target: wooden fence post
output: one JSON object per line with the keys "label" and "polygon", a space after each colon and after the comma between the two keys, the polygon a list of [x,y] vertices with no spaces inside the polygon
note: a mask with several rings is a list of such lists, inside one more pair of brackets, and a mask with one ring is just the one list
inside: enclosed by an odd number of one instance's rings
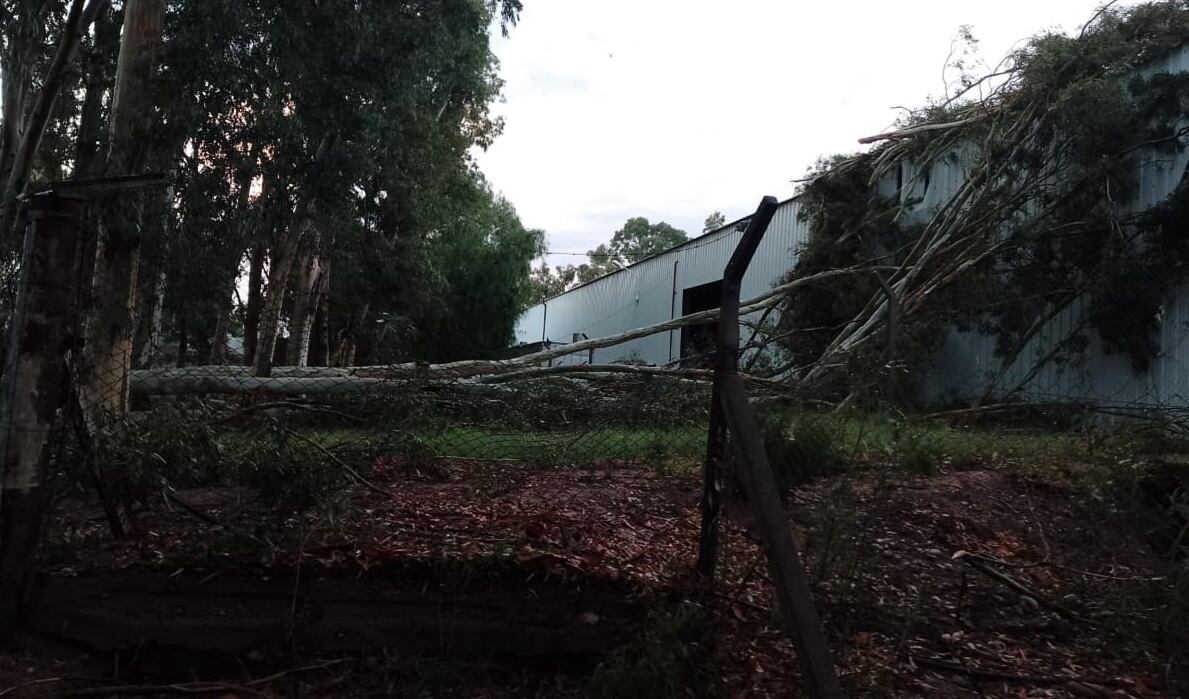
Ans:
{"label": "wooden fence post", "polygon": [[763,199],[724,270],[721,305],[716,345],[715,398],[719,400],[736,474],[753,510],[760,535],[767,552],[771,574],[787,634],[793,642],[801,669],[807,695],[816,699],[830,699],[843,696],[824,629],[815,607],[807,577],[764,449],[762,437],[738,371],[740,290],[742,279],[778,207],[777,199],[769,196]]}
{"label": "wooden fence post", "polygon": [[71,330],[74,325],[83,200],[48,192],[32,197],[24,243],[20,281],[10,332],[3,393],[0,397],[0,564],[0,635],[13,632],[35,570],[35,559],[44,517],[45,496],[44,487],[51,454],[51,434],[67,395],[65,357],[71,346]]}

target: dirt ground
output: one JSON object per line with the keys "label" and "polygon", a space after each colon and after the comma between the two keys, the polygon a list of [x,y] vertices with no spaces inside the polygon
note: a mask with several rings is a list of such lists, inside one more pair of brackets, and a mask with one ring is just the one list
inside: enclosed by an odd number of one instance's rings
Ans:
{"label": "dirt ground", "polygon": [[[0,697],[204,694],[230,696],[584,696],[591,669],[612,649],[632,643],[650,625],[650,610],[687,597],[709,612],[718,635],[695,659],[709,693],[741,697],[795,696],[796,661],[779,627],[760,550],[741,515],[725,523],[720,576],[708,592],[692,572],[698,529],[699,477],[658,473],[644,465],[606,463],[593,468],[546,470],[508,463],[450,462],[448,472],[420,475],[396,460],[381,460],[351,492],[306,516],[281,523],[285,537],[247,490],[182,491],[185,503],[219,526],[158,500],[141,512],[139,535],[118,543],[107,538],[100,511],[76,502],[61,503],[47,550],[47,573],[21,649],[0,655]],[[819,482],[791,495],[794,533],[802,543],[847,690],[857,696],[1175,697],[1170,669],[1150,632],[1162,561],[1125,521],[1090,515],[1069,491],[991,471],[964,471],[931,478],[884,478],[873,472]],[[264,548],[250,538],[271,538]]]}

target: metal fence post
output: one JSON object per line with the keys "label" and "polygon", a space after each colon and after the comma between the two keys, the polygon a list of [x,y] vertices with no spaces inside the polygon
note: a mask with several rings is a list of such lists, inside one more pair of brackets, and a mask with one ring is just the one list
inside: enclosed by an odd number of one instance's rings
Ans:
{"label": "metal fence post", "polygon": [[[743,277],[778,206],[777,200],[770,196],[763,199],[724,270],[721,306],[715,352],[714,400],[718,401],[734,464],[734,472],[750,503],[769,561],[769,568],[787,634],[793,643],[801,670],[806,694],[814,699],[830,699],[843,696],[824,628],[815,607],[810,586],[777,491],[777,487],[764,447],[762,437],[738,371],[740,291]],[[717,466],[713,453],[716,435],[711,432],[706,471]]]}
{"label": "metal fence post", "polygon": [[51,456],[51,432],[67,396],[65,357],[71,342],[70,331],[74,324],[83,200],[56,193],[45,193],[32,197],[24,242],[20,282],[11,327],[3,393],[0,397],[0,523],[0,635],[12,632],[29,589],[44,515],[44,486]]}

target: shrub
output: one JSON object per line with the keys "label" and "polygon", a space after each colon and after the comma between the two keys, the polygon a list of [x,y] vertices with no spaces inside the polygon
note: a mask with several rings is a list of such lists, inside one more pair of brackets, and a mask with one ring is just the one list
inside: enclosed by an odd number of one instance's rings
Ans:
{"label": "shrub", "polygon": [[673,606],[661,606],[650,615],[640,636],[636,641],[615,652],[595,670],[590,683],[590,696],[600,699],[635,699],[643,697],[662,699],[712,694],[705,685],[708,676],[703,663],[712,634],[711,618],[703,608],[691,602],[683,602]]}
{"label": "shrub", "polygon": [[906,432],[898,435],[893,444],[893,459],[898,468],[915,475],[924,476],[933,476],[937,474],[944,455],[939,445],[924,432]]}
{"label": "shrub", "polygon": [[779,417],[770,417],[763,422],[764,445],[779,489],[783,492],[816,479],[836,475],[845,470],[845,460],[838,447],[841,440],[836,425],[826,417],[814,415],[805,415],[795,420],[790,429],[786,420]]}
{"label": "shrub", "polygon": [[256,490],[261,501],[283,510],[302,511],[324,500],[327,494],[343,488],[348,483],[348,475],[324,446],[321,450],[316,442],[300,438],[277,425],[271,425],[269,429],[254,434],[244,442],[241,450],[236,456],[236,481]]}

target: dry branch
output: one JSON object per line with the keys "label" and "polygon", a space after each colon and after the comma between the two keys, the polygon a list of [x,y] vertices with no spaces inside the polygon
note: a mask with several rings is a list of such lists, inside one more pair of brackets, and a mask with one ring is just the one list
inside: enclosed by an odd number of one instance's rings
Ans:
{"label": "dry branch", "polygon": [[897,140],[913,136],[925,132],[951,129],[966,126],[979,120],[981,117],[972,117],[951,122],[928,124],[910,128],[882,133],[866,137],[860,138],[858,143],[867,144],[885,140]]}

